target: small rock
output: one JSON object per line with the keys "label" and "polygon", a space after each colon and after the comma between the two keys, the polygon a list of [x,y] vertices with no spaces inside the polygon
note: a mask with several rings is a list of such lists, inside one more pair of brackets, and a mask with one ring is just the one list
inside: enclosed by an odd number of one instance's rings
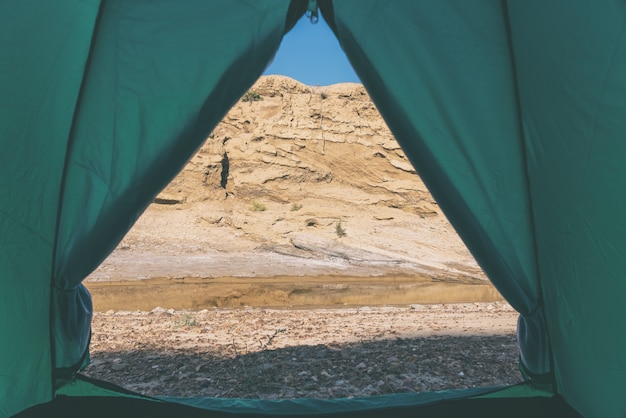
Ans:
{"label": "small rock", "polygon": [[121,363],[116,363],[111,366],[111,369],[115,371],[122,371],[126,369],[129,366],[128,363],[120,362]]}
{"label": "small rock", "polygon": [[332,376],[325,370],[324,370],[319,374],[322,376],[326,378],[331,378]]}
{"label": "small rock", "polygon": [[166,312],[166,310],[164,308],[160,307],[156,307],[149,313],[154,314],[162,314]]}
{"label": "small rock", "polygon": [[379,391],[370,384],[368,384],[364,389],[365,392],[370,395],[374,394],[378,392]]}
{"label": "small rock", "polygon": [[313,218],[308,218],[310,219],[306,219],[305,222],[306,226],[311,227],[316,227],[319,223],[319,221],[317,219]]}

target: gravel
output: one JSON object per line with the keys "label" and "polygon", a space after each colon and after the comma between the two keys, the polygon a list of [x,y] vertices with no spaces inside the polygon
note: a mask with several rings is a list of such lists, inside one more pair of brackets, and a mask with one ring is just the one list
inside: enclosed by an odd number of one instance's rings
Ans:
{"label": "gravel", "polygon": [[516,313],[504,302],[493,303],[395,307],[300,310],[276,310],[258,309],[181,311],[159,308],[149,311],[112,311],[94,314],[91,350],[92,362],[83,373],[92,377],[109,381],[143,394],[152,396],[233,397],[270,399],[359,397],[391,393],[414,392],[513,384],[522,381],[517,367],[518,349],[515,334]]}

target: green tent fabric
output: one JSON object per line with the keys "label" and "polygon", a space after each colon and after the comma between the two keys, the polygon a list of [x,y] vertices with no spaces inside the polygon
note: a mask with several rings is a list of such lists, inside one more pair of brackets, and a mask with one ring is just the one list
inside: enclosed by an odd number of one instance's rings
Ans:
{"label": "green tent fabric", "polygon": [[353,399],[299,399],[278,401],[255,399],[228,399],[174,398],[154,399],[138,397],[131,394],[119,395],[125,391],[118,387],[102,387],[102,383],[88,382],[80,378],[70,387],[63,388],[53,402],[33,407],[17,415],[16,418],[29,418],[54,416],[77,417],[89,416],[94,418],[115,416],[121,418],[143,416],[155,417],[226,418],[240,417],[255,418],[304,416],[314,418],[336,418],[367,417],[376,418],[381,416],[433,418],[463,416],[474,416],[483,418],[522,417],[552,418],[557,417],[581,417],[561,399],[545,391],[535,389],[524,384],[511,386],[505,389],[481,388],[425,393],[405,393]]}
{"label": "green tent fabric", "polygon": [[[626,266],[626,183],[626,3],[617,1],[445,1],[319,0],[321,10],[392,131],[473,254],[503,295],[520,312],[519,335],[522,368],[530,377],[553,383],[552,390],[585,416],[623,416],[625,412],[626,333],[621,332]],[[61,0],[54,2],[7,0],[0,5],[0,178],[3,193],[0,214],[0,417],[52,400],[88,357],[91,300],[81,281],[108,255],[155,195],[177,172],[236,100],[256,80],[277,49],[284,33],[307,8],[307,1],[101,0]]]}
{"label": "green tent fabric", "polygon": [[53,371],[69,373],[79,367],[88,344],[90,317],[90,298],[80,281],[106,257],[158,191],[167,184],[232,105],[258,77],[279,46],[285,28],[289,5],[288,1],[188,2],[185,6],[173,1],[65,1],[50,3],[15,1],[3,3],[0,21],[0,119],[2,154],[0,176],[5,199],[0,202],[2,247],[0,258],[2,288],[0,303],[0,417],[51,398],[53,391]]}
{"label": "green tent fabric", "polygon": [[[334,16],[337,34],[354,66],[387,122],[428,186],[494,284],[521,314],[520,324],[525,336],[520,339],[524,364],[532,374],[539,375],[549,372],[548,346],[544,331],[534,250],[534,239],[524,149],[517,106],[514,74],[506,25],[501,2],[484,2],[479,9],[471,2],[441,2],[436,5],[429,2],[410,2],[400,9],[380,1],[367,8],[350,1],[336,2]],[[389,21],[397,22],[398,30],[386,30]]]}

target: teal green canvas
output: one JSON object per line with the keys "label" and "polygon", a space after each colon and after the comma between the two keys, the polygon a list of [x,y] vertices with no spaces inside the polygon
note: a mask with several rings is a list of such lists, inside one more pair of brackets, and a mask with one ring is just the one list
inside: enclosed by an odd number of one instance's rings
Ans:
{"label": "teal green canvas", "polygon": [[55,376],[66,378],[80,366],[88,348],[91,313],[90,295],[80,283],[109,253],[157,193],[173,177],[237,99],[254,83],[278,48],[287,23],[289,1],[186,2],[185,7],[174,1],[62,1],[55,2],[11,1],[3,3],[0,18],[0,180],[4,197],[0,202],[0,284],[0,416],[6,416],[53,397]]}
{"label": "teal green canvas", "polygon": [[522,366],[528,374],[550,381],[572,406],[587,416],[622,416],[626,411],[624,370],[625,366],[626,338],[621,325],[624,309],[626,258],[626,198],[625,191],[626,123],[626,4],[617,2],[518,2],[496,1],[472,2],[359,2],[349,1],[333,2],[334,29],[352,63],[393,132],[444,211],[497,288],[521,314],[518,329]]}
{"label": "teal green canvas", "polygon": [[0,416],[6,416],[33,404],[49,400],[53,392],[50,335],[50,298],[55,235],[57,230],[59,195],[66,149],[92,31],[98,8],[97,2],[81,2],[63,1],[53,2],[16,1],[2,3],[0,17],[0,187],[3,196],[0,200],[0,363]]}
{"label": "teal green canvas", "polygon": [[[543,291],[546,320],[554,351],[553,358],[558,389],[571,404],[587,416],[623,416],[626,412],[626,381],[623,375],[626,370],[626,334],[623,330],[626,260],[626,193],[626,140],[626,5],[622,2],[570,2],[567,7],[549,2],[532,1],[525,4],[511,2],[511,9],[521,108],[528,159],[537,244],[536,250]],[[530,21],[534,31],[526,30]]]}
{"label": "teal green canvas", "polygon": [[157,398],[143,397],[126,393],[122,394],[113,387],[109,388],[103,386],[101,382],[89,381],[79,377],[71,383],[59,389],[57,394],[67,396],[126,396],[150,399],[156,402],[173,402],[208,410],[238,414],[264,414],[268,416],[307,415],[332,414],[361,411],[369,409],[383,410],[392,407],[407,407],[419,405],[427,405],[443,401],[471,397],[477,398],[498,397],[506,398],[523,397],[550,397],[552,393],[539,390],[525,384],[506,387],[485,387],[457,390],[451,390],[417,393],[401,393],[390,395],[380,395],[361,398],[339,399],[309,399],[305,398],[274,400],[264,399],[181,397],[174,397],[162,396]]}
{"label": "teal green canvas", "polygon": [[[471,2],[408,2],[400,8],[389,2],[372,2],[367,6],[350,0],[334,3],[336,31],[349,58],[395,136],[453,225],[497,288],[520,313],[520,342],[524,364],[533,374],[540,375],[549,372],[549,345],[544,327],[535,254],[535,240],[525,153],[516,93],[515,71],[501,2],[482,2],[480,8]],[[387,27],[389,20],[398,23],[393,31]]]}

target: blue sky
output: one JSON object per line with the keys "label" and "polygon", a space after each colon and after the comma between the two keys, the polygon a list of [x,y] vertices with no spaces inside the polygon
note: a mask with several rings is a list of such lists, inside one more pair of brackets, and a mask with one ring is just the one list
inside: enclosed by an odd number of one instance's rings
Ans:
{"label": "blue sky", "polygon": [[273,61],[265,71],[263,75],[276,74],[288,76],[308,85],[318,85],[323,86],[343,82],[360,82],[347,59],[337,40],[321,15],[318,24],[311,24],[307,17],[302,17],[291,31],[284,37],[280,47]]}

